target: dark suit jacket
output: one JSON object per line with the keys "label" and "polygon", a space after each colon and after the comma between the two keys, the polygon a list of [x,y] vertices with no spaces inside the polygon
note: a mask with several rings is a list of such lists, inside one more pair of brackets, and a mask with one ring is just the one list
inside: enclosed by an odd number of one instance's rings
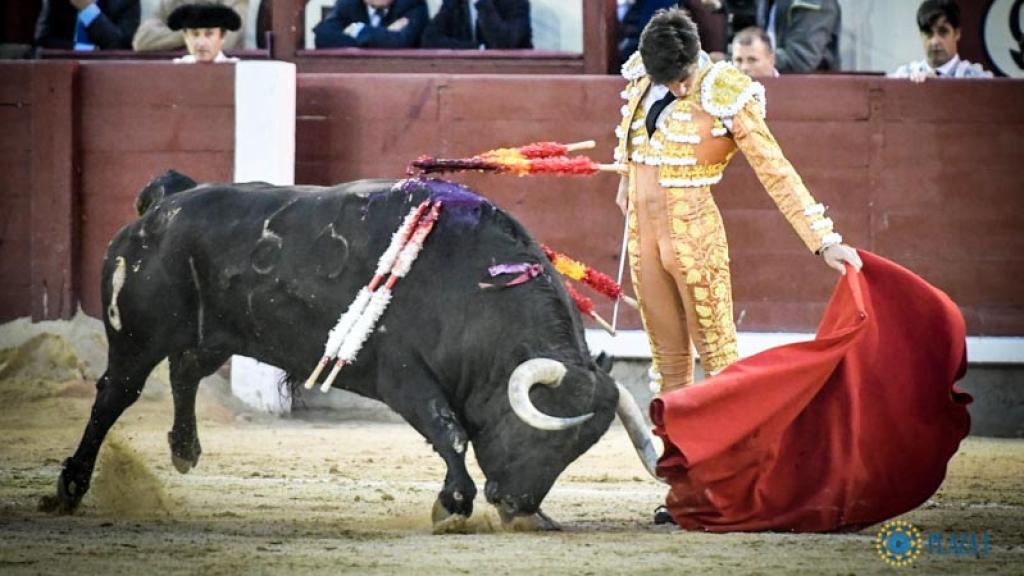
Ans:
{"label": "dark suit jacket", "polygon": [[[364,0],[337,0],[330,14],[314,28],[315,44],[317,48],[351,47],[374,48],[408,48],[417,46],[421,35],[428,19],[428,11],[425,0],[394,0],[378,28],[369,25],[369,10]],[[344,34],[345,27],[357,22],[367,24],[356,38]],[[409,21],[404,29],[398,32],[387,31],[387,26],[404,17]]]}
{"label": "dark suit jacket", "polygon": [[[444,0],[442,5],[436,16],[430,22],[423,35],[423,47],[463,49],[475,49],[481,44],[490,49],[509,49],[532,48],[532,35],[529,0]],[[476,1],[478,16],[475,42],[470,30],[470,12],[469,1]]]}
{"label": "dark suit jacket", "polygon": [[[840,70],[839,49],[839,38],[841,22],[841,9],[837,0],[775,0],[776,68],[783,73],[806,73],[822,70]],[[762,0],[763,9],[759,18],[759,24],[766,29],[768,0]]]}
{"label": "dark suit jacket", "polygon": [[[87,27],[88,41],[102,49],[131,49],[131,42],[140,20],[140,9],[139,0],[97,0],[96,4],[102,13]],[[43,0],[41,11],[37,23],[35,37],[35,45],[47,48],[72,49],[74,45],[74,36],[79,11],[67,0]]]}

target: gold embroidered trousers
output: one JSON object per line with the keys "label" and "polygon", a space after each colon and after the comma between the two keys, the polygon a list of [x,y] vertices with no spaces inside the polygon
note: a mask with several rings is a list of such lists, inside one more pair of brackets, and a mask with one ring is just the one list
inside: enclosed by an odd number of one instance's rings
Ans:
{"label": "gold embroidered trousers", "polygon": [[628,248],[633,284],[640,303],[641,315],[651,346],[655,370],[662,376],[662,392],[693,383],[694,365],[691,341],[699,353],[705,373],[717,372],[737,360],[736,332],[733,314],[728,248],[722,220],[709,186],[665,189],[658,183],[658,167],[630,162],[629,217],[629,237]]}

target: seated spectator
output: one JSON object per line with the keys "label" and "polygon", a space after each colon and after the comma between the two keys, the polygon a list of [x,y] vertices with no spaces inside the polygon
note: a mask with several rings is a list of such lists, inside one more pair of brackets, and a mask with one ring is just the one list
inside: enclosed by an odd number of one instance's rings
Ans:
{"label": "seated spectator", "polygon": [[139,24],[140,14],[139,0],[43,0],[36,27],[35,42],[36,46],[47,48],[83,50],[108,49],[130,49],[132,38]]}
{"label": "seated spectator", "polygon": [[[177,50],[186,47],[184,36],[181,32],[170,29],[167,24],[169,16],[174,10],[195,0],[159,0],[153,16],[142,21],[132,41],[132,46],[135,51]],[[226,33],[223,43],[223,49],[240,49],[244,47],[246,17],[248,12],[249,0],[218,0],[214,3],[227,6],[233,10],[239,15],[242,26],[238,31],[230,31]]]}
{"label": "seated spectator", "polygon": [[170,13],[167,22],[169,29],[180,32],[189,51],[188,55],[174,59],[174,63],[212,63],[237,62],[238,59],[225,56],[221,50],[228,31],[237,31],[241,26],[241,19],[235,11],[223,5],[201,2],[202,3],[183,4]]}
{"label": "seated spectator", "polygon": [[428,19],[428,11],[425,0],[337,0],[330,14],[313,29],[316,48],[352,47],[369,48],[407,48],[416,47]]}
{"label": "seated spectator", "polygon": [[765,77],[778,77],[779,73],[775,66],[775,56],[770,37],[763,29],[756,27],[749,27],[742,30],[735,35],[731,46],[732,63],[744,73],[754,78]]}
{"label": "seated spectator", "polygon": [[959,7],[954,0],[925,0],[919,7],[917,14],[917,22],[926,55],[925,59],[900,66],[890,77],[908,78],[913,82],[922,82],[929,77],[976,78],[988,78],[993,76],[992,72],[987,72],[978,64],[973,64],[958,57],[958,42],[961,36]]}
{"label": "seated spectator", "polygon": [[421,45],[426,48],[474,49],[532,49],[532,33],[529,0],[444,0],[439,11],[426,27]]}
{"label": "seated spectator", "polygon": [[840,71],[839,44],[841,10],[838,0],[760,0],[764,3],[757,21],[772,39],[775,50],[776,69],[783,74],[792,73],[811,73],[817,71]]}

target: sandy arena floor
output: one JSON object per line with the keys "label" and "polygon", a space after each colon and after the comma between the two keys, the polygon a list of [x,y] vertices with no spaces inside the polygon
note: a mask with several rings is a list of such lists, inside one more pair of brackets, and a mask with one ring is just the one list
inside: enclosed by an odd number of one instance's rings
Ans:
{"label": "sandy arena floor", "polygon": [[[981,557],[924,554],[909,568],[889,568],[875,551],[876,528],[845,535],[727,534],[688,533],[650,523],[650,513],[663,497],[663,489],[648,479],[619,426],[565,472],[546,500],[545,511],[565,527],[558,533],[502,533],[496,514],[479,495],[469,534],[432,535],[429,511],[444,474],[442,462],[408,425],[374,422],[334,422],[268,418],[243,412],[212,383],[200,393],[200,438],[205,451],[196,469],[183,476],[172,467],[165,437],[173,415],[165,368],[152,377],[141,400],[127,411],[104,446],[94,483],[78,514],[65,518],[35,511],[39,497],[52,493],[62,460],[74,451],[92,403],[94,374],[102,370],[104,345],[95,321],[79,318],[75,322],[32,325],[19,321],[0,328],[0,574],[236,573],[599,574],[889,574],[901,570],[922,574],[1022,574],[1024,562],[1024,440],[968,439],[952,462],[947,480],[930,502],[903,517],[924,532],[989,534],[990,551]],[[483,476],[475,466],[471,470],[482,492]]]}

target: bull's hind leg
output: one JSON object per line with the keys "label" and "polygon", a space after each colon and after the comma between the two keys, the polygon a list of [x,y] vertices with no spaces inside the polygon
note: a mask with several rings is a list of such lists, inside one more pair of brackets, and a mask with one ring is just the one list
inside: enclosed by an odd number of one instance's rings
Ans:
{"label": "bull's hind leg", "polygon": [[199,384],[201,379],[211,374],[230,357],[226,354],[190,350],[170,358],[170,370],[171,384],[174,403],[174,423],[168,434],[168,438],[173,466],[181,473],[186,473],[196,466],[202,451],[198,436],[195,409],[195,403]]}
{"label": "bull's hind leg", "polygon": [[107,433],[124,411],[139,398],[148,375],[162,358],[143,354],[111,354],[108,359],[108,369],[97,382],[97,394],[91,412],[90,418],[75,454],[65,461],[58,482],[56,498],[45,498],[40,504],[43,509],[67,513],[74,511],[89,488],[98,452]]}

